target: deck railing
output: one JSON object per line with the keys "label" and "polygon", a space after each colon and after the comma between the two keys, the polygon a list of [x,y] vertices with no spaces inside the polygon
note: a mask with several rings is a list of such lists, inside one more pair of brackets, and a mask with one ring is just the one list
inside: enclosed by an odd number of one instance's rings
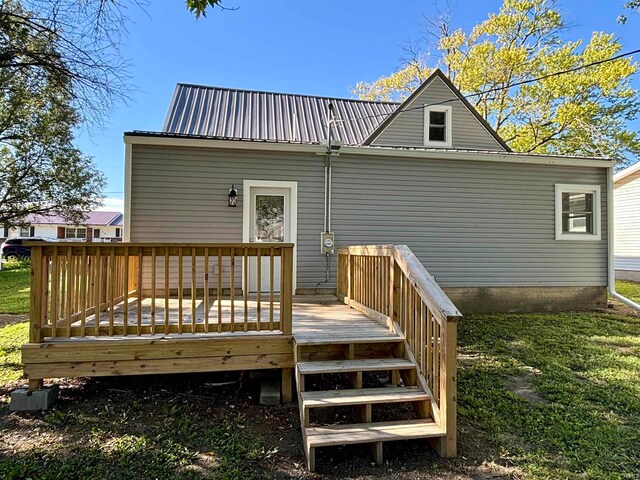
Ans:
{"label": "deck railing", "polygon": [[[263,331],[272,331],[290,335],[292,327],[293,244],[253,244],[49,243],[31,245],[32,276],[31,282],[30,342],[37,343],[47,338],[94,337],[112,336]],[[250,294],[250,285],[254,285],[257,293]],[[279,270],[280,282],[276,285],[276,274]]]}
{"label": "deck railing", "polygon": [[442,456],[456,456],[456,369],[457,321],[463,316],[408,247],[404,245],[342,247],[338,249],[338,277],[337,288],[338,298],[353,307],[369,315],[387,322],[390,329],[394,329],[405,338],[406,354],[418,365],[418,382],[431,396],[431,416],[448,434],[438,445]]}

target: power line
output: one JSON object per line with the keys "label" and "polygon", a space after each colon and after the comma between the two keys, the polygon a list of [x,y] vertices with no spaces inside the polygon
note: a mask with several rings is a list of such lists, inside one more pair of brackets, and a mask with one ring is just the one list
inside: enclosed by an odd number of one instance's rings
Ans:
{"label": "power line", "polygon": [[[539,77],[520,81],[508,86],[496,87],[479,92],[472,93],[458,97],[452,98],[429,104],[402,110],[398,112],[400,114],[433,106],[440,105],[458,100],[462,98],[467,99],[471,97],[475,97],[498,91],[504,90],[523,85],[540,81],[549,78],[575,72],[583,69],[613,61],[639,53],[640,53],[640,48],[632,51],[626,52],[607,59],[600,60],[544,75]],[[388,117],[396,112],[388,113],[375,114],[359,117],[347,118],[337,120],[342,122],[360,120],[379,117]]]}

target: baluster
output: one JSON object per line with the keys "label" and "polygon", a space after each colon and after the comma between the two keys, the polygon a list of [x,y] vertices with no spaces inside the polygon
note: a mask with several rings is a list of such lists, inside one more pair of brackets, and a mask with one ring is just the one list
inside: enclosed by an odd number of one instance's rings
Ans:
{"label": "baluster", "polygon": [[51,337],[55,338],[57,335],[58,307],[59,281],[58,248],[54,246],[51,259],[52,267],[51,275],[52,291],[50,306],[50,312],[49,319],[52,326],[51,333]]}
{"label": "baluster", "polygon": [[164,334],[166,335],[170,333],[170,266],[170,250],[168,246],[165,247],[164,262]]}
{"label": "baluster", "polygon": [[235,304],[234,306],[235,298],[235,249],[231,246],[230,253],[230,300],[231,310],[230,315],[231,327],[231,331],[234,332],[235,330]]}
{"label": "baluster", "polygon": [[178,333],[181,334],[183,333],[183,275],[183,248],[181,245],[178,249]]}
{"label": "baluster", "polygon": [[138,250],[137,273],[137,334],[138,336],[142,335],[142,294],[143,280],[142,276],[144,263],[144,257],[143,248],[139,246]]}
{"label": "baluster", "polygon": [[197,306],[196,302],[197,298],[197,285],[196,281],[197,275],[197,263],[196,248],[192,246],[191,253],[191,333],[194,334],[196,333],[197,313]]}
{"label": "baluster", "polygon": [[123,335],[126,336],[128,335],[128,327],[129,305],[129,295],[131,288],[130,273],[130,266],[129,247],[125,245],[124,252],[124,261],[123,265],[124,269],[123,277],[124,289],[123,321]]}
{"label": "baluster", "polygon": [[[274,249],[271,247],[269,251],[270,255],[270,282],[269,305],[269,328],[272,332],[274,329]],[[283,293],[281,290],[280,295],[281,299]],[[283,273],[281,270],[281,278],[283,277]],[[281,268],[282,266],[282,255],[281,257]]]}
{"label": "baluster", "polygon": [[204,328],[205,332],[209,333],[209,247],[204,247],[204,291],[203,295],[204,307],[204,321],[205,325]]}
{"label": "baluster", "polygon": [[151,335],[155,335],[156,331],[156,304],[155,306],[156,298],[156,282],[157,278],[156,271],[156,256],[157,254],[156,247],[152,247],[151,258],[151,318],[150,320],[151,324]]}
{"label": "baluster", "polygon": [[262,254],[261,249],[258,245],[257,250],[257,284],[256,282],[257,288],[257,321],[256,319],[257,327],[256,325],[257,331],[261,331],[261,307],[262,309],[261,300],[261,290],[262,260]]}
{"label": "baluster", "polygon": [[218,248],[217,281],[217,295],[218,317],[218,332],[222,332],[222,251],[220,247]]}
{"label": "baluster", "polygon": [[245,246],[244,250],[243,267],[243,282],[244,304],[244,332],[248,331],[248,250]]}

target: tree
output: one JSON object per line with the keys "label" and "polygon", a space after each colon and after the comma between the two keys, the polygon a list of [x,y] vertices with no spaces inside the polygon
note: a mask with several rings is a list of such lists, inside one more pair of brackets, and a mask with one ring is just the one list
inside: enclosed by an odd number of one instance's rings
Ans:
{"label": "tree", "polygon": [[[29,213],[47,214],[56,213],[78,222],[82,220],[83,213],[100,205],[104,179],[91,160],[73,146],[73,130],[79,126],[80,118],[72,99],[72,80],[60,73],[55,67],[60,58],[55,42],[50,42],[50,32],[34,31],[28,23],[0,22],[0,34],[4,40],[4,52],[11,52],[11,64],[0,67],[0,225],[19,225]],[[5,2],[2,6],[5,12],[10,7],[14,17],[28,18],[31,14],[15,2]],[[45,59],[41,61],[32,52],[39,52]]]}
{"label": "tree", "polygon": [[[435,37],[435,57],[453,82],[514,150],[528,152],[606,156],[625,163],[630,156],[640,155],[640,134],[628,128],[628,123],[637,117],[640,107],[637,91],[630,86],[630,80],[637,70],[637,64],[627,57],[526,84],[521,83],[557,72],[608,59],[621,53],[622,47],[612,34],[595,32],[587,43],[580,41],[563,41],[559,35],[568,28],[553,0],[505,0],[498,14],[492,14],[468,33],[460,29],[452,29],[450,19],[444,16],[429,22],[428,33]],[[433,70],[435,62],[419,49],[412,48],[410,57],[397,72],[370,83],[363,82],[356,85],[354,92],[364,99],[403,99],[420,84]]]}
{"label": "tree", "polygon": [[[623,8],[630,10],[634,10],[639,13],[640,13],[640,0],[631,0],[624,3]],[[617,19],[619,23],[624,24],[627,22],[627,18],[626,14],[620,14]]]}
{"label": "tree", "polygon": [[[90,158],[83,155],[73,144],[73,130],[82,127],[100,126],[115,104],[126,100],[130,88],[126,62],[120,54],[119,48],[126,30],[126,10],[129,6],[144,7],[144,0],[0,0],[0,224],[11,225],[21,224],[29,213],[60,214],[71,220],[82,221],[83,213],[100,205],[105,177],[98,171]],[[185,0],[187,8],[197,17],[205,16],[208,9],[223,8],[220,0]]]}

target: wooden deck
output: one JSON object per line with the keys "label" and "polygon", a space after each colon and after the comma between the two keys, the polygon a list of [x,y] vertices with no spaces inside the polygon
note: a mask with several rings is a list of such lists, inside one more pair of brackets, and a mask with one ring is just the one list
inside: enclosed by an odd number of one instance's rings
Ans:
{"label": "wooden deck", "polygon": [[[458,311],[408,247],[392,245],[345,247],[338,249],[337,296],[293,296],[293,244],[123,244],[119,245],[37,244],[32,247],[32,273],[29,340],[22,348],[22,360],[31,391],[40,388],[45,378],[185,373],[274,369],[281,370],[283,402],[292,402],[294,369],[305,453],[309,470],[315,469],[315,449],[351,443],[370,443],[375,461],[382,464],[382,445],[389,440],[431,438],[441,456],[456,455],[456,351]],[[319,408],[348,405],[355,408],[359,422],[347,424],[314,424],[311,412]],[[372,412],[379,404],[411,403],[416,417],[379,423]],[[350,386],[337,393],[335,389],[318,390],[317,375],[345,376]],[[385,372],[390,388],[381,388],[366,372]],[[280,257],[280,285],[275,283],[275,259]],[[257,258],[257,273],[248,269],[250,258]],[[249,293],[250,284],[263,293],[259,298]],[[268,283],[261,284],[263,262]],[[256,283],[249,282],[249,273],[256,275]]]}
{"label": "wooden deck", "polygon": [[[356,338],[373,340],[391,338],[396,336],[385,324],[349,307],[334,296],[324,295],[320,296],[293,296],[293,336],[298,344],[337,341]],[[192,335],[202,337],[207,335],[203,327],[205,320],[204,309],[205,302],[201,299],[197,300],[194,319],[190,300],[183,303],[181,321],[180,317],[179,300],[175,298],[155,300],[155,313],[152,314],[152,299],[145,298],[140,301],[141,309],[140,315],[143,334],[133,336],[143,338],[163,337],[184,338]],[[241,300],[233,301],[236,313],[231,330],[231,302],[228,298],[219,302],[214,297],[208,302],[211,334],[219,335],[218,328],[228,337],[234,335],[272,335],[277,333],[280,315],[278,302],[271,311],[268,304],[262,303],[260,317],[264,330],[256,330],[258,311],[257,299],[253,298],[247,302],[245,311],[245,303]],[[197,325],[196,333],[161,333],[154,334],[148,333],[153,322],[158,326]],[[90,315],[84,320],[86,331],[90,333],[84,337],[71,337],[75,340],[113,340],[120,336],[95,335],[95,315]],[[112,320],[115,327],[124,326],[124,301],[114,307]],[[111,319],[110,312],[100,312],[98,333],[108,330]],[[128,317],[135,320],[138,316],[138,298],[129,298]],[[50,342],[70,341],[68,337],[47,339]],[[77,320],[72,323],[72,327],[80,327],[81,321]],[[222,311],[221,322],[217,322],[218,311]]]}

